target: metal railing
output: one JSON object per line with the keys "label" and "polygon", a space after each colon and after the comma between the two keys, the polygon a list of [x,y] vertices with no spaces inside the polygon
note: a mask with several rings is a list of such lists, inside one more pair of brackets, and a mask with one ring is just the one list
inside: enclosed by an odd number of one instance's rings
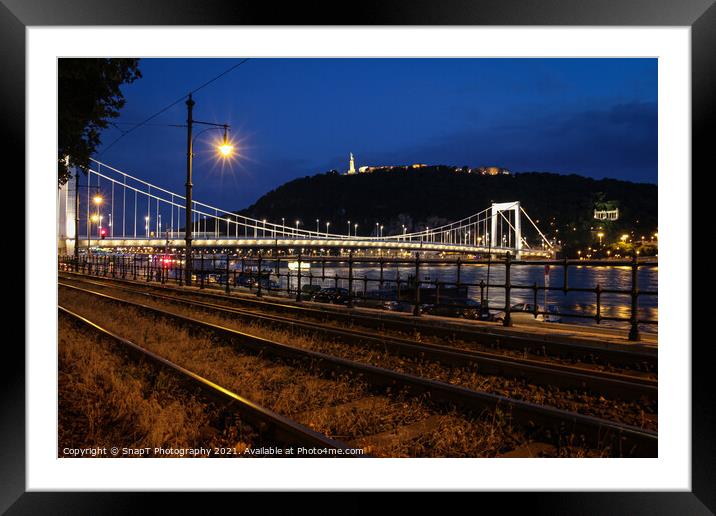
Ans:
{"label": "metal railing", "polygon": [[[192,271],[198,288],[219,288],[228,293],[237,288],[247,288],[261,298],[264,293],[290,296],[298,302],[309,299],[320,289],[331,288],[341,303],[349,307],[372,300],[389,301],[410,305],[413,315],[420,316],[424,308],[447,302],[454,307],[467,308],[468,289],[479,289],[479,310],[482,315],[497,311],[502,313],[502,325],[512,326],[513,291],[529,292],[532,303],[529,312],[535,317],[552,315],[546,304],[541,310],[538,301],[546,292],[577,293],[594,295],[593,311],[589,313],[560,313],[565,317],[593,320],[598,324],[605,320],[629,324],[629,340],[640,341],[640,325],[658,325],[658,320],[639,317],[639,301],[642,296],[658,296],[658,291],[639,289],[639,269],[658,267],[655,261],[641,260],[635,255],[629,260],[514,260],[508,252],[503,259],[436,259],[421,257],[419,253],[407,258],[356,257],[352,251],[346,256],[282,255],[275,250],[267,254],[260,252],[241,256],[229,254],[197,254],[192,257]],[[183,255],[161,254],[108,255],[81,256],[78,261],[72,256],[60,257],[60,270],[70,270],[89,275],[183,285],[185,261]],[[629,268],[630,274],[630,289],[605,288],[598,282],[592,287],[570,286],[570,269],[585,266]],[[562,271],[561,286],[513,283],[511,278],[515,267],[535,267],[556,267]],[[625,296],[629,301],[629,317],[604,314],[604,296]],[[420,275],[429,268],[438,266],[454,267],[455,281],[433,280]],[[487,265],[487,281],[466,281],[463,275],[464,268],[472,265]],[[489,289],[504,291],[504,306],[490,306]],[[499,283],[489,281],[492,267],[503,271],[504,281]],[[377,270],[377,275],[355,274],[355,267],[371,266]],[[401,276],[400,267],[412,271]],[[396,271],[392,276],[387,273],[390,266]],[[377,290],[369,290],[370,285],[377,286]]]}

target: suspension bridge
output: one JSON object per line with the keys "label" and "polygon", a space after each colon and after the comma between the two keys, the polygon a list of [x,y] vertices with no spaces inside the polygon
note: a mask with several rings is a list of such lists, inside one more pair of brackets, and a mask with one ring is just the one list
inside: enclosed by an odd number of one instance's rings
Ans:
{"label": "suspension bridge", "polygon": [[[192,248],[253,248],[388,249],[404,251],[505,254],[509,252],[516,257],[552,257],[556,248],[540,230],[518,201],[493,203],[475,214],[447,224],[408,232],[406,227],[400,234],[382,235],[382,231],[370,236],[351,234],[351,225],[345,234],[307,229],[298,222],[294,225],[279,224],[263,219],[252,218],[192,200]],[[58,246],[60,254],[73,254],[76,245],[79,249],[100,248],[130,251],[152,249],[183,248],[185,244],[186,198],[101,162],[93,160],[86,174],[75,173],[72,179],[59,189],[58,210]]]}

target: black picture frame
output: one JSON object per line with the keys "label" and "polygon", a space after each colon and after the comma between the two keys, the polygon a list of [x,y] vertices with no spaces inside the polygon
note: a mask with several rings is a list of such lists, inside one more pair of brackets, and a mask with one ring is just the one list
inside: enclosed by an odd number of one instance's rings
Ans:
{"label": "black picture frame", "polygon": [[[25,29],[29,26],[60,25],[340,25],[462,25],[691,26],[692,60],[692,170],[714,171],[713,144],[710,137],[716,105],[716,7],[713,0],[592,0],[524,0],[362,1],[348,5],[340,2],[282,3],[280,8],[266,2],[218,0],[166,0],[109,2],[97,0],[0,0],[0,53],[1,58],[0,89],[2,148],[11,149],[18,162],[14,170],[24,170],[25,140]],[[708,338],[692,347],[692,491],[684,492],[553,493],[485,494],[484,498],[497,498],[504,508],[526,503],[531,514],[713,514],[716,510],[715,390],[711,384],[711,354]],[[7,340],[3,355],[7,361],[2,376],[2,417],[0,421],[0,510],[12,514],[85,514],[126,513],[145,506],[149,495],[122,493],[25,493],[25,382],[24,351],[15,340],[13,348]],[[178,507],[188,510],[187,497],[181,494],[161,495],[166,512]],[[359,500],[339,512],[358,513],[361,505],[369,500]],[[687,181],[694,181],[687,171],[679,171]],[[411,503],[423,504],[419,495],[411,498]],[[23,292],[23,285],[12,285],[16,292]],[[676,342],[669,345],[688,346],[690,342]]]}

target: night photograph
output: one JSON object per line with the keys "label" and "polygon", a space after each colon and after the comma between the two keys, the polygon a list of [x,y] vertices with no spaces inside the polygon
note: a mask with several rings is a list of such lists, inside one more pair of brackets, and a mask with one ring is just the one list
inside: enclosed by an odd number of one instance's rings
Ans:
{"label": "night photograph", "polygon": [[117,458],[658,458],[659,63],[657,58],[146,58],[57,58],[57,458]]}

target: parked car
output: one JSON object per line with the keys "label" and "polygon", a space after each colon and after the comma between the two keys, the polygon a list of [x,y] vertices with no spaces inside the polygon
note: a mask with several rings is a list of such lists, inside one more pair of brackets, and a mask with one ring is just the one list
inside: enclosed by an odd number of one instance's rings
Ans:
{"label": "parked car", "polygon": [[383,291],[377,290],[369,291],[360,296],[354,298],[354,305],[367,308],[384,309],[389,309],[388,307],[395,303],[394,296]]}
{"label": "parked car", "polygon": [[[535,317],[535,305],[530,303],[519,303],[512,306],[510,310],[510,317],[513,322],[520,323],[542,323],[546,322],[545,316],[542,314],[537,314]],[[505,312],[502,311],[494,315],[493,319],[499,322],[504,321],[505,316]],[[558,313],[553,316],[559,319]],[[539,305],[536,309],[540,310]],[[557,322],[552,320],[548,322]]]}
{"label": "parked car", "polygon": [[260,284],[262,289],[267,290],[272,290],[272,291],[281,289],[280,288],[280,284],[274,280],[265,277],[261,279]]}
{"label": "parked car", "polygon": [[253,288],[257,282],[257,278],[246,274],[240,274],[235,277],[235,286],[245,287],[248,288]]}
{"label": "parked car", "polygon": [[481,307],[480,303],[471,299],[461,299],[459,300],[451,300],[436,304],[428,304],[423,307],[423,313],[445,317],[462,318],[476,320],[481,318]]}
{"label": "parked car", "polygon": [[314,294],[311,300],[318,302],[338,304],[347,304],[349,297],[349,293],[347,289],[341,288],[322,288],[321,290]]}
{"label": "parked car", "polygon": [[[414,311],[414,304],[406,301],[386,301],[384,307],[385,310],[394,311],[394,312],[413,313]],[[422,307],[419,312],[422,313]]]}
{"label": "parked car", "polygon": [[366,308],[370,308],[384,310],[392,310],[396,311],[398,307],[399,302],[394,300],[374,298],[368,298],[363,297],[359,298],[354,298],[354,306],[360,306]]}
{"label": "parked car", "polygon": [[548,313],[544,315],[545,322],[558,323],[562,321],[558,305],[548,305],[547,311]]}
{"label": "parked car", "polygon": [[319,285],[304,284],[301,288],[301,299],[306,300],[312,300],[315,295],[321,291],[321,286]]}

